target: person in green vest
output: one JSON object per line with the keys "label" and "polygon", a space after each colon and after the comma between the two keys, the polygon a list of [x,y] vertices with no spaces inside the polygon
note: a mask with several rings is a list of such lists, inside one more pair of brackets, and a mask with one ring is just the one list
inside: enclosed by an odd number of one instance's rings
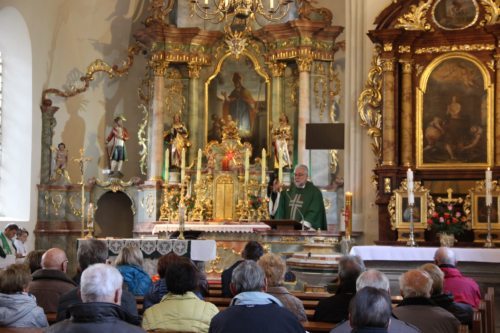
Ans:
{"label": "person in green vest", "polygon": [[13,243],[13,239],[19,229],[19,227],[15,224],[8,224],[5,228],[3,232],[0,233],[0,257],[5,258],[7,254],[8,255],[16,255],[16,249]]}
{"label": "person in green vest", "polygon": [[322,193],[312,182],[308,181],[308,167],[304,165],[297,165],[294,171],[294,183],[287,189],[281,192],[279,205],[275,215],[275,219],[292,219],[298,221],[303,221],[303,225],[307,228],[326,230],[327,226],[326,216]]}

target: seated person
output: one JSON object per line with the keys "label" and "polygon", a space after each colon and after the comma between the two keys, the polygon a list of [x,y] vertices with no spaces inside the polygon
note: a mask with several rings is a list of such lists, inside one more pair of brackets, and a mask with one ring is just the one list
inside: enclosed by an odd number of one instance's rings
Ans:
{"label": "seated person", "polygon": [[307,316],[302,301],[290,293],[283,285],[286,267],[285,263],[279,255],[271,253],[267,253],[260,258],[258,262],[259,266],[263,269],[267,280],[267,288],[266,293],[274,296],[281,301],[282,304],[296,316],[299,321],[307,321]]}
{"label": "seated person", "polygon": [[24,259],[24,264],[28,266],[29,266],[31,274],[32,274],[37,270],[42,268],[41,263],[42,257],[45,252],[45,250],[33,250],[28,253]]}
{"label": "seated person", "polygon": [[364,264],[360,263],[360,258],[356,256],[344,256],[339,260],[338,271],[339,284],[335,295],[319,301],[314,314],[313,320],[327,322],[338,323],[348,318],[348,310],[349,304],[356,292],[356,280],[364,269]]}
{"label": "seated person", "polygon": [[221,280],[222,296],[225,297],[231,297],[233,296],[230,290],[229,286],[232,278],[232,274],[235,268],[244,260],[252,260],[257,261],[264,254],[264,250],[261,244],[255,241],[249,241],[245,246],[241,254],[243,260],[238,261],[228,268],[222,272],[221,276]]}
{"label": "seated person", "polygon": [[171,264],[167,269],[165,278],[169,291],[167,295],[163,297],[160,303],[154,305],[146,310],[143,318],[142,327],[146,330],[161,330],[179,332],[208,332],[209,324],[212,319],[219,311],[215,305],[199,299],[194,293],[198,286],[199,275],[196,269],[188,258],[180,257],[179,261]]}
{"label": "seated person", "polygon": [[353,332],[367,332],[388,333],[388,328],[391,318],[391,300],[389,294],[383,290],[371,287],[365,287],[358,292],[351,303],[349,313],[351,327],[353,327]]}
{"label": "seated person", "polygon": [[57,323],[48,328],[47,333],[94,332],[117,332],[132,333],[145,332],[140,328],[130,324],[124,320],[128,315],[120,305],[122,290],[123,278],[116,268],[107,264],[94,264],[83,271],[81,278],[81,287],[80,287],[82,303],[72,305],[69,310],[71,315],[70,318]]}
{"label": "seated person", "polygon": [[137,247],[129,245],[122,248],[115,261],[115,265],[122,275],[123,276],[124,284],[129,292],[130,292],[135,296],[143,296],[149,289],[152,283],[150,276],[143,270],[143,255],[141,250]]}
{"label": "seated person", "polygon": [[29,235],[29,232],[25,229],[20,227],[16,234],[16,238],[14,241],[14,245],[16,248],[17,257],[25,257],[28,253],[25,246],[26,241]]}
{"label": "seated person", "polygon": [[278,332],[297,333],[303,333],[304,329],[295,316],[287,309],[282,306],[280,301],[275,297],[264,292],[266,288],[266,281],[264,272],[254,260],[245,260],[236,267],[233,273],[230,287],[235,296],[232,300],[229,307],[215,316],[210,323],[209,333],[253,333],[257,332],[262,333],[274,333]]}
{"label": "seated person", "polygon": [[47,319],[42,308],[37,306],[35,297],[27,293],[28,284],[32,280],[27,266],[20,264],[14,264],[5,269],[0,271],[0,327],[27,327],[40,328],[48,326]]}

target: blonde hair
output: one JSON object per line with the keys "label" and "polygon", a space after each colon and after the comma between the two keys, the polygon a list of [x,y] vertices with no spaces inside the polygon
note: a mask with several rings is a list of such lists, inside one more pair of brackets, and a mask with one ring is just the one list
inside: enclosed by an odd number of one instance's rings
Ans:
{"label": "blonde hair", "polygon": [[143,255],[141,251],[138,247],[130,245],[126,245],[128,246],[123,247],[117,257],[115,261],[115,265],[117,266],[124,265],[133,265],[141,267],[143,266]]}
{"label": "blonde hair", "polygon": [[286,265],[282,258],[278,255],[273,253],[267,253],[261,257],[258,261],[258,263],[262,268],[264,272],[267,279],[268,286],[272,287],[281,285],[283,282],[286,269]]}
{"label": "blonde hair", "polygon": [[32,278],[30,271],[28,266],[23,264],[12,264],[4,270],[0,272],[0,292],[6,294],[13,294],[19,292],[23,292],[25,288],[27,288]]}
{"label": "blonde hair", "polygon": [[436,265],[431,263],[428,263],[421,266],[420,265],[420,269],[428,273],[432,280],[433,281],[432,286],[432,290],[431,294],[433,295],[437,295],[441,294],[443,290],[444,280],[444,274],[440,268]]}

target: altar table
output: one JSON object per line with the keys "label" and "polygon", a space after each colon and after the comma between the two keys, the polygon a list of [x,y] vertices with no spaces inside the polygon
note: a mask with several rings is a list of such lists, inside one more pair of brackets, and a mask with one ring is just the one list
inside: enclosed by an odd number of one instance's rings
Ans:
{"label": "altar table", "polygon": [[[200,231],[204,232],[227,233],[253,233],[259,231],[266,231],[271,229],[269,226],[263,223],[238,223],[216,224],[194,223],[186,223],[184,227],[186,231]],[[168,224],[167,222],[163,224],[156,224],[153,228],[152,233],[157,234],[160,232],[165,232],[170,233],[175,232],[179,230],[179,224],[175,223]]]}

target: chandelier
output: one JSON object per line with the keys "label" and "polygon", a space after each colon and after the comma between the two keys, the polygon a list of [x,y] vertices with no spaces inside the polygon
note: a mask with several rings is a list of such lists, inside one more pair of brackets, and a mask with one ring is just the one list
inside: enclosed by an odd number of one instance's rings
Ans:
{"label": "chandelier", "polygon": [[250,20],[258,21],[258,18],[263,18],[268,21],[273,22],[279,21],[286,16],[290,8],[290,4],[294,0],[190,0],[191,4],[191,15],[195,14],[204,20],[214,23],[218,23],[225,21],[230,25],[234,24],[243,25],[245,29],[250,28],[249,23]]}

